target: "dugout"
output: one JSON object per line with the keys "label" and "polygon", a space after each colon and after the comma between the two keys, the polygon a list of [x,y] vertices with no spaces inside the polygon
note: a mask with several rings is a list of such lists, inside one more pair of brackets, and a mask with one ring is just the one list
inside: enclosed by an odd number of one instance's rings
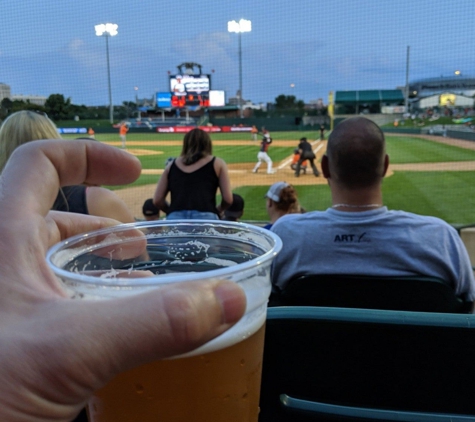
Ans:
{"label": "dugout", "polygon": [[372,90],[350,91],[336,91],[334,103],[335,107],[335,114],[374,114],[381,113],[383,107],[388,106],[403,106],[405,100],[403,91],[399,89],[393,90]]}

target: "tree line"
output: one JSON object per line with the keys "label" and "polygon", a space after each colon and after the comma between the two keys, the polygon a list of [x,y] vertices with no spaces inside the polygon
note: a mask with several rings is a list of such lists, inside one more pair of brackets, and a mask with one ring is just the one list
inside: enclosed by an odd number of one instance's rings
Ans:
{"label": "tree line", "polygon": [[[28,101],[15,100],[13,101],[8,98],[4,98],[0,103],[0,119],[3,120],[9,115],[18,111],[25,110],[37,111],[46,113],[53,121],[59,121],[79,119],[80,120],[88,120],[92,119],[105,120],[109,118],[109,106],[94,106],[78,105],[72,104],[70,98],[66,98],[61,94],[51,94],[45,102],[44,106],[31,103]],[[119,106],[114,106],[114,117],[120,120],[131,116],[136,111],[137,107],[134,102],[124,102]]]}
{"label": "tree line", "polygon": [[[72,104],[70,98],[66,98],[61,94],[51,94],[47,99],[43,107],[26,101],[12,100],[5,98],[0,102],[0,120],[4,120],[8,115],[21,110],[32,110],[46,113],[54,122],[77,119],[82,120],[107,120],[109,117],[109,106],[94,106],[78,105]],[[254,117],[264,117],[278,115],[293,115],[297,116],[308,115],[327,115],[327,108],[323,107],[312,109],[305,109],[305,104],[303,100],[298,100],[295,96],[281,94],[275,98],[275,102],[269,107],[267,111],[259,110],[254,110]],[[137,111],[137,103],[124,101],[121,106],[114,106],[114,120],[121,120],[134,116]]]}

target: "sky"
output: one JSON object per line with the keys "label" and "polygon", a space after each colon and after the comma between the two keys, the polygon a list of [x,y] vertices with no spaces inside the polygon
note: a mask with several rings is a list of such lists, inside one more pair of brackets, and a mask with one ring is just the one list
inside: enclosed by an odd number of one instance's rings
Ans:
{"label": "sky", "polygon": [[473,52],[475,1],[405,0],[242,0],[183,0],[179,1],[159,0],[0,0],[2,23],[0,27],[0,82],[10,85],[12,94],[41,95],[62,94],[76,104],[92,106],[108,104],[106,38],[95,36],[94,25],[111,22],[118,24],[118,35],[108,40],[113,104],[135,100],[136,92],[139,98],[152,98],[157,91],[168,91],[168,72],[176,73],[178,65],[184,62],[194,62],[202,65],[203,73],[210,73],[212,89],[224,90],[227,98],[235,96],[239,86],[238,34],[227,32],[227,21],[247,19],[252,21],[252,32],[242,34],[242,62],[243,98],[256,103],[273,102],[279,94],[292,95],[306,102],[322,98],[326,105],[329,91],[376,89],[393,89],[406,83],[407,46],[410,46],[409,81],[433,77],[452,77],[457,69],[464,76],[475,76],[475,56]]}

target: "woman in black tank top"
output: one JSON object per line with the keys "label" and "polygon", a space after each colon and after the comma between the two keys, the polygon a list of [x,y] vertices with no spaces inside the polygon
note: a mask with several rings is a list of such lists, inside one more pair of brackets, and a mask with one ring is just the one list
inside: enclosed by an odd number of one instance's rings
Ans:
{"label": "woman in black tank top", "polygon": [[[167,214],[167,220],[176,219],[218,219],[222,214],[232,203],[232,194],[228,172],[226,164],[222,159],[212,156],[212,144],[210,136],[202,130],[197,128],[192,130],[185,135],[181,155],[166,167],[158,183],[153,199],[155,206]],[[216,207],[216,195],[218,187],[222,197],[221,203]],[[170,192],[170,203],[165,199]]]}

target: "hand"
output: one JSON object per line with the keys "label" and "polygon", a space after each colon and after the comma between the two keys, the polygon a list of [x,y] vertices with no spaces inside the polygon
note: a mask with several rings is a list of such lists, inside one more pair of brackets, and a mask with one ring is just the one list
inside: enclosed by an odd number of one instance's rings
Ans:
{"label": "hand", "polygon": [[135,180],[140,173],[140,162],[127,152],[92,141],[33,141],[17,149],[9,160],[0,180],[0,421],[67,421],[73,419],[86,402],[91,393],[102,386],[117,373],[150,361],[190,351],[226,330],[240,318],[245,309],[245,295],[236,284],[216,281],[197,285],[190,283],[128,298],[99,301],[77,301],[66,298],[60,284],[44,260],[47,249],[61,239],[78,233],[116,224],[114,220],[66,213],[48,212],[61,185],[71,185],[85,182],[95,184],[125,184]]}

